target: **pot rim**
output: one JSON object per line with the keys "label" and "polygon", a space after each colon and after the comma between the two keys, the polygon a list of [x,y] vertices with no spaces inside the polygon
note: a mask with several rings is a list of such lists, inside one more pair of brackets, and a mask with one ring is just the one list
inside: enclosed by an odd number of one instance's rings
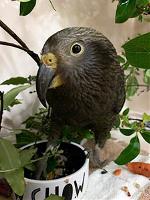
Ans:
{"label": "pot rim", "polygon": [[[70,177],[74,176],[82,170],[89,162],[88,152],[87,149],[86,151],[84,147],[79,144],[72,142],[68,142],[71,144],[76,146],[84,151],[86,158],[84,163],[80,169],[71,174],[67,176],[55,179],[49,180],[40,180],[30,179],[25,177],[25,181],[27,182],[34,183],[43,184],[47,184],[51,182],[51,183],[58,182],[56,183],[63,181],[65,179],[70,179]],[[27,148],[33,145],[34,144],[36,143],[34,142],[29,144],[28,144],[20,148],[22,150]],[[36,144],[38,144],[43,143],[49,141],[47,140],[40,140],[42,141],[37,141]]]}

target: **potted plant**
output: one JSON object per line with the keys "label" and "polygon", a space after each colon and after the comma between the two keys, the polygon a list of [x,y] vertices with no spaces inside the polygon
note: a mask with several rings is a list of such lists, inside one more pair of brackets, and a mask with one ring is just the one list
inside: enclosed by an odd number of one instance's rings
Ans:
{"label": "potted plant", "polygon": [[[0,183],[4,185],[4,188],[0,193],[6,196],[12,196],[11,191],[20,196],[24,193],[23,200],[36,199],[44,199],[53,193],[59,195],[63,196],[68,200],[74,199],[81,196],[85,190],[87,185],[89,160],[87,156],[87,152],[79,145],[75,143],[68,143],[59,141],[55,148],[53,147],[45,152],[46,146],[47,141],[37,142],[37,138],[39,140],[43,139],[43,137],[47,138],[47,135],[45,135],[41,131],[41,127],[45,131],[46,129],[41,126],[41,120],[40,122],[40,126],[37,127],[37,135],[35,132],[35,126],[33,133],[26,129],[22,130],[22,134],[18,134],[17,141],[16,145],[20,147],[20,140],[22,144],[27,144],[31,142],[30,138],[32,137],[32,143],[31,147],[27,145],[22,149],[18,151],[14,145],[10,142],[6,140],[1,138],[0,141],[1,150],[0,157],[0,168],[1,168],[0,172],[2,179],[2,183]],[[18,85],[9,91],[5,94],[1,93],[1,122],[2,118],[3,110],[10,110],[10,108],[20,102],[16,97],[19,93],[32,86],[35,81],[35,77],[28,76],[28,78],[20,77],[12,78],[3,82],[2,84],[7,84]],[[27,47],[12,30],[10,30],[2,21],[1,23],[2,27],[19,42],[23,46],[20,46],[10,43],[1,42],[2,45],[7,45],[22,49],[28,53],[36,62],[39,66],[39,56],[27,48]],[[45,162],[46,158],[47,168],[44,175],[43,172],[38,178],[38,180],[34,180],[35,174],[36,169],[38,169],[38,163],[35,167],[32,163],[37,163],[38,161]],[[44,110],[35,116],[37,117],[41,117],[40,120],[42,119],[43,115],[46,111]],[[26,122],[26,128],[29,127],[29,122],[32,129],[31,120],[28,119]],[[26,142],[25,138],[24,140],[20,139],[26,134],[30,135]],[[42,138],[40,137],[39,132],[42,133]],[[26,179],[24,183],[24,171]],[[52,196],[51,199],[57,196]],[[12,187],[10,189],[9,184]],[[45,148],[42,150],[43,146]],[[41,179],[46,179],[44,180],[39,180]],[[8,188],[10,192],[8,193]],[[53,179],[55,180],[48,180]]]}
{"label": "potted plant", "polygon": [[[16,132],[17,140],[16,144],[14,145],[10,142],[0,137],[0,150],[1,148],[0,157],[0,177],[2,177],[0,180],[0,195],[11,198],[16,199],[15,194],[17,194],[19,200],[23,194],[23,200],[35,199],[39,200],[48,198],[51,200],[60,199],[59,195],[62,196],[66,199],[77,199],[77,197],[81,197],[85,190],[87,186],[88,180],[89,160],[87,151],[77,143],[63,142],[69,135],[65,133],[69,130],[67,126],[63,131],[64,136],[61,141],[58,142],[55,147],[53,146],[48,150],[50,151],[45,152],[47,140],[42,140],[47,138],[47,134],[50,132],[50,128],[45,122],[47,115],[47,109],[42,109],[33,116],[31,116],[22,124],[25,124],[25,127],[21,129],[13,130],[12,131]],[[44,172],[40,176],[37,181],[38,162],[40,161],[45,163],[45,159],[47,164],[45,164],[46,168]],[[43,119],[43,124],[39,126],[39,121],[41,124],[41,119]],[[42,129],[46,132],[38,132],[42,130]]]}
{"label": "potted plant", "polygon": [[[139,87],[138,81],[136,78],[137,72],[141,66],[144,70],[144,75],[145,83],[149,86],[149,67],[146,60],[149,60],[148,50],[144,48],[145,52],[146,59],[142,59],[141,45],[146,45],[147,41],[150,37],[149,32],[148,34],[142,35],[126,43],[123,47],[126,53],[119,57],[120,62],[123,66],[126,73],[128,73],[126,78],[127,88],[127,97],[133,96],[137,91],[138,85]],[[146,125],[150,120],[150,116],[146,114],[143,115],[143,119],[131,121],[129,115],[129,109],[126,109],[118,119],[116,123],[116,127],[119,128],[122,133],[127,136],[135,135],[131,140],[128,146],[120,155],[116,161],[117,164],[125,164],[129,162],[137,156],[140,152],[140,146],[139,135],[141,135],[149,144],[150,140],[150,136],[149,138],[150,131],[146,129]],[[0,170],[1,176],[8,180],[9,184],[11,185],[14,192],[20,195],[24,190],[24,186],[20,189],[21,184],[13,186],[14,182],[14,177],[20,178],[18,183],[24,183],[20,181],[23,180],[23,167],[30,168],[32,171],[34,167],[32,165],[36,159],[45,159],[42,157],[48,155],[43,155],[39,158],[33,158],[37,156],[36,155],[35,149],[30,149],[28,145],[26,149],[18,152],[11,144],[7,142],[2,139],[2,146],[5,147],[5,151],[10,145],[11,149],[9,153],[9,157],[13,157],[16,162],[14,163],[24,163],[19,165],[10,166],[4,162],[4,168],[0,166],[1,172]],[[116,14],[116,22],[122,22],[126,21],[129,17],[141,16],[146,9],[141,9],[149,6],[148,1],[138,1],[138,6],[133,0],[125,2],[120,0],[119,3]],[[6,95],[1,94],[1,103],[4,98],[4,108],[17,104],[16,97],[18,93],[27,88],[32,84],[33,77],[30,77],[30,79],[26,79],[28,84],[20,88],[15,89],[15,94],[12,99],[7,97],[12,96],[12,91],[5,94]],[[36,61],[38,65],[40,61],[38,56],[33,52],[21,41],[15,35],[15,39],[19,42],[21,46],[16,45],[8,43],[1,42],[0,44],[6,45],[10,45],[21,49],[25,51]],[[21,1],[20,6],[21,14],[24,15],[28,14],[34,7],[36,1],[30,0],[26,2]],[[33,135],[31,135],[29,130],[21,130],[21,134],[17,134],[17,141],[21,140],[21,136],[24,137],[28,135],[31,143],[35,135],[35,131]],[[36,191],[32,191],[29,196],[34,193],[33,200],[35,197],[35,195],[40,195],[39,186],[38,186]],[[82,190],[83,178],[80,183],[77,191]],[[40,139],[46,139],[44,138],[40,138],[39,131],[36,135],[36,142]],[[3,28],[10,33],[10,29],[3,24]],[[23,14],[23,10],[29,7],[27,14]],[[46,198],[50,193],[49,189],[45,190],[46,194]],[[90,132],[84,131],[86,132],[86,136],[91,138]],[[123,12],[127,9],[132,10],[132,7],[134,12]],[[65,183],[71,192],[72,190],[71,184],[68,187],[68,183]],[[70,132],[65,130],[65,136],[69,136]],[[136,54],[137,52],[141,54],[140,60]],[[28,120],[25,122],[26,126],[30,126]],[[58,188],[55,188],[55,194],[59,194],[58,192]],[[128,152],[132,152],[131,157],[127,156]],[[132,57],[131,55],[133,48],[135,53]],[[1,117],[2,115],[3,105],[2,103],[1,109]],[[1,160],[7,160],[3,154],[3,158]],[[62,191],[66,191],[66,187],[63,187]],[[64,198],[71,198],[71,194],[69,197],[68,195]],[[15,78],[8,81],[14,82]],[[33,182],[26,179],[31,184]],[[40,182],[35,181],[37,185]],[[32,187],[32,184],[29,188],[29,191]],[[17,153],[17,157],[13,156]],[[150,48],[147,45],[146,48]],[[6,85],[9,82],[5,82]],[[26,145],[29,142],[25,142]],[[18,159],[21,161],[16,161]],[[82,178],[85,176],[83,174]],[[74,181],[74,186],[76,185]],[[9,101],[6,100],[9,99]]]}
{"label": "potted plant", "polygon": [[[35,174],[30,171],[25,170],[25,177],[26,187],[24,195],[23,200],[35,199],[39,200],[44,199],[50,196],[50,194],[53,194],[64,197],[64,199],[75,199],[80,198],[85,191],[88,181],[88,170],[89,166],[88,163],[87,152],[85,152],[83,147],[74,143],[70,143],[62,142],[59,147],[60,150],[58,151],[57,147],[53,147],[47,161],[46,176],[43,180],[35,180],[33,174]],[[46,145],[47,141],[43,141],[36,144],[39,154],[45,153]],[[25,148],[30,147],[28,144]],[[55,169],[53,169],[54,167],[55,165]],[[32,144],[35,145],[35,143]]]}

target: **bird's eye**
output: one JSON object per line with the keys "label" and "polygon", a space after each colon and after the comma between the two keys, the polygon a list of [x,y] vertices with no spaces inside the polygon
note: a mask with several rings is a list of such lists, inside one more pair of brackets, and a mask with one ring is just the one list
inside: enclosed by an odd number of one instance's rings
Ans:
{"label": "bird's eye", "polygon": [[71,54],[75,56],[78,55],[82,54],[84,50],[83,46],[80,44],[78,43],[76,43],[72,45],[71,50]]}

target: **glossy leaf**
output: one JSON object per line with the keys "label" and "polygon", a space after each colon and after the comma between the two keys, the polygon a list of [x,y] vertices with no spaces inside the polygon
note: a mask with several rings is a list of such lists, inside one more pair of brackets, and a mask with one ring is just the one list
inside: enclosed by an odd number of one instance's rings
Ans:
{"label": "glossy leaf", "polygon": [[143,14],[144,9],[143,8],[147,6],[149,4],[149,0],[136,0],[136,6],[134,10],[135,11],[131,13],[133,14],[129,17],[131,18],[139,16],[141,16],[142,12]]}
{"label": "glossy leaf", "polygon": [[32,158],[35,154],[37,151],[36,147],[35,149],[29,149],[21,150],[19,153],[21,164],[23,167],[28,164],[30,163],[28,162],[30,162]]}
{"label": "glossy leaf", "polygon": [[136,0],[120,0],[118,5],[117,8],[116,12],[115,21],[117,23],[122,23],[128,20],[130,17],[131,16],[133,15],[133,12],[135,12],[136,4]]}
{"label": "glossy leaf", "polygon": [[138,81],[136,77],[134,76],[130,76],[127,81],[126,84],[127,85],[126,88],[126,96],[129,100],[129,97],[131,97],[135,95],[139,87]]}
{"label": "glossy leaf", "polygon": [[21,92],[25,90],[30,87],[32,86],[30,85],[26,85],[22,86],[19,86],[12,89],[5,94],[4,95],[4,109],[7,109],[14,101],[17,95]]}
{"label": "glossy leaf", "polygon": [[143,7],[149,4],[150,2],[149,0],[136,0],[136,5],[139,7]]}
{"label": "glossy leaf", "polygon": [[114,126],[115,128],[119,128],[121,122],[119,114],[118,114],[115,121]]}
{"label": "glossy leaf", "polygon": [[32,11],[36,4],[36,0],[31,0],[28,2],[20,2],[20,15],[22,16],[26,16],[27,15]]}
{"label": "glossy leaf", "polygon": [[3,170],[7,170],[17,168],[21,166],[21,163],[19,158],[19,154],[17,150],[11,142],[7,140],[5,140],[1,138],[0,141],[0,169]]}
{"label": "glossy leaf", "polygon": [[123,112],[124,117],[125,116],[129,114],[129,108],[126,108]]}
{"label": "glossy leaf", "polygon": [[144,74],[144,83],[145,83],[150,86],[150,69],[149,69],[145,71]]}
{"label": "glossy leaf", "polygon": [[122,126],[130,127],[130,122],[128,116],[129,115],[122,115]]}
{"label": "glossy leaf", "polygon": [[118,62],[123,64],[124,62],[125,64],[125,60],[126,61],[124,57],[118,55]]}
{"label": "glossy leaf", "polygon": [[143,138],[146,142],[150,143],[150,131],[146,130],[141,131],[141,134]]}
{"label": "glossy leaf", "polygon": [[6,173],[0,173],[0,176],[5,178],[12,188],[15,193],[19,195],[23,195],[25,187],[24,180],[24,172],[22,167],[21,169],[21,162],[19,156],[19,154],[17,150],[11,142],[3,139],[0,139],[0,171],[10,170]]}
{"label": "glossy leaf", "polygon": [[124,70],[128,69],[129,65],[130,66],[128,62],[127,62],[123,64],[123,68]]}
{"label": "glossy leaf", "polygon": [[10,105],[10,107],[13,107],[15,105],[21,104],[21,101],[17,100],[19,99],[14,99],[14,100]]}
{"label": "glossy leaf", "polygon": [[121,47],[123,47],[125,51],[126,57],[128,61],[131,65],[139,68],[150,69],[150,33],[147,33],[130,40]]}
{"label": "glossy leaf", "polygon": [[12,189],[17,195],[22,196],[24,193],[25,187],[24,176],[24,172],[23,168],[20,168],[16,170],[11,172],[4,173],[0,173],[0,176],[3,176],[7,181],[11,187]]}
{"label": "glossy leaf", "polygon": [[94,137],[93,133],[89,130],[85,129],[86,130],[81,130],[83,138],[85,138],[89,140],[93,139]]}
{"label": "glossy leaf", "polygon": [[119,165],[123,165],[131,161],[135,158],[136,158],[139,153],[140,153],[140,144],[139,140],[137,136],[133,137],[130,141],[130,144],[123,150],[119,156],[115,161],[115,163]]}
{"label": "glossy leaf", "polygon": [[57,161],[56,158],[50,156],[47,161],[47,169],[46,167],[47,175],[50,171],[51,172],[55,170],[57,165]]}
{"label": "glossy leaf", "polygon": [[144,123],[149,122],[150,120],[150,115],[149,115],[146,113],[144,113],[142,119]]}
{"label": "glossy leaf", "polygon": [[1,83],[1,85],[8,85],[12,84],[13,85],[17,85],[22,84],[29,83],[28,79],[23,77],[14,77],[16,78],[11,78]]}
{"label": "glossy leaf", "polygon": [[32,132],[28,130],[22,129],[19,134],[16,134],[17,146],[23,146],[30,143],[37,141],[35,140],[39,140],[41,139],[37,137],[39,136],[37,136]]}
{"label": "glossy leaf", "polygon": [[124,128],[120,128],[120,131],[123,135],[128,136],[133,135],[131,134],[135,133],[135,130],[134,129]]}
{"label": "glossy leaf", "polygon": [[119,0],[119,3],[117,7],[115,20],[117,24],[118,23],[122,23],[126,21],[130,18],[133,18],[139,16],[141,17],[143,13],[146,9],[150,2],[148,1],[150,0]]}

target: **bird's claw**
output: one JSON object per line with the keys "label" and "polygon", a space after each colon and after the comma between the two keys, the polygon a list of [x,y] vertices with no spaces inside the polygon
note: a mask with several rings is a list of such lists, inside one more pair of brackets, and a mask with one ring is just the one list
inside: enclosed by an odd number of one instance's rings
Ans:
{"label": "bird's claw", "polygon": [[101,149],[98,147],[99,148],[95,147],[95,149],[93,149],[90,153],[90,157],[89,155],[90,160],[90,164],[92,168],[102,168],[108,164],[109,160],[107,159],[102,158],[101,155]]}

